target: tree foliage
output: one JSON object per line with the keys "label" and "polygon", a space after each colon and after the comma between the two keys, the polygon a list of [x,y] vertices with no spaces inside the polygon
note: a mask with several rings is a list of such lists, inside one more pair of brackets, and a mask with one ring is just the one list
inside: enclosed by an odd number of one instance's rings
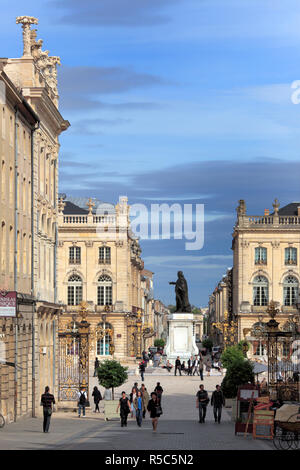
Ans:
{"label": "tree foliage", "polygon": [[117,361],[108,359],[101,362],[97,370],[98,380],[100,385],[107,389],[111,388],[114,396],[114,388],[120,386],[125,383],[128,378],[128,372],[127,374],[128,367],[124,367]]}
{"label": "tree foliage", "polygon": [[225,349],[221,356],[222,366],[227,369],[229,368],[232,363],[236,360],[243,360],[244,358],[243,352],[241,347],[238,346],[240,345],[233,345],[235,346],[230,346]]}
{"label": "tree foliage", "polygon": [[253,364],[248,360],[242,357],[243,358],[236,359],[231,363],[226,372],[226,374],[222,382],[221,387],[225,398],[234,398],[237,396],[238,388],[241,385],[249,383],[254,383]]}
{"label": "tree foliage", "polygon": [[160,339],[158,338],[154,340],[154,346],[159,348],[161,347],[162,349],[165,345],[165,340],[161,338]]}

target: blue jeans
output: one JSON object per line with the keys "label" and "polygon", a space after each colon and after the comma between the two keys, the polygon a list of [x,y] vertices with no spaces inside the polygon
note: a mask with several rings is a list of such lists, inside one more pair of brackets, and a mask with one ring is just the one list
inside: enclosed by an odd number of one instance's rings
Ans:
{"label": "blue jeans", "polygon": [[81,408],[83,411],[83,416],[85,416],[85,405],[83,405],[79,404],[78,407],[78,415],[81,416]]}
{"label": "blue jeans", "polygon": [[136,412],[136,419],[138,426],[141,426],[142,422],[142,411],[141,409],[137,409]]}

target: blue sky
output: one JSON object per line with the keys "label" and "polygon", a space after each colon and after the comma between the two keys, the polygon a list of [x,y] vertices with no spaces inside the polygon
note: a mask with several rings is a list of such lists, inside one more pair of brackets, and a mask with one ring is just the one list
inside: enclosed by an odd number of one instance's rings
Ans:
{"label": "blue sky", "polygon": [[71,123],[71,128],[61,136],[60,173],[60,191],[70,195],[90,196],[116,203],[120,195],[127,195],[130,203],[189,202],[205,205],[205,241],[203,249],[197,251],[185,251],[185,240],[150,240],[141,242],[146,267],[155,272],[155,295],[167,303],[173,302],[173,289],[167,282],[175,279],[177,270],[182,269],[189,283],[191,304],[205,306],[210,293],[232,262],[231,237],[238,199],[245,198],[249,214],[261,214],[277,197],[282,205],[300,200],[299,189],[300,165],[299,161],[300,105],[293,105],[291,84],[300,78],[300,5],[298,0],[135,0],[102,0],[26,1],[26,8],[20,0],[13,2],[1,0],[1,57],[16,57],[22,54],[22,38],[20,25],[15,25],[15,16],[26,14],[39,17],[38,33],[50,55],[60,55],[62,63],[59,73],[60,111]]}

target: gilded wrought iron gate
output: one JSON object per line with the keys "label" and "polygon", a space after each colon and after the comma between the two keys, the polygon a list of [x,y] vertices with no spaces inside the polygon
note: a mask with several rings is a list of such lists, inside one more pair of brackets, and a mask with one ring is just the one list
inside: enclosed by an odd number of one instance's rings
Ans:
{"label": "gilded wrought iron gate", "polygon": [[88,336],[88,332],[83,329],[79,328],[78,332],[67,332],[59,334],[59,354],[58,358],[59,362],[59,384],[58,397],[59,401],[77,401],[77,394],[80,389],[84,389],[88,396],[89,380],[89,357]]}

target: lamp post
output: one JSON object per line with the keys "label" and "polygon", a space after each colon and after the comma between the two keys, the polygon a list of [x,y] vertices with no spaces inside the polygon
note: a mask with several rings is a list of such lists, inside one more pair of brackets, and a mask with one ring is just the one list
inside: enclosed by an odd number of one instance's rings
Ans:
{"label": "lamp post", "polygon": [[88,397],[89,381],[89,328],[90,324],[86,320],[88,312],[87,305],[84,301],[79,306],[78,312],[78,316],[82,318],[78,325],[79,341],[79,381],[80,389],[84,389]]}
{"label": "lamp post", "polygon": [[136,322],[137,330],[137,334],[136,338],[137,342],[137,353],[136,358],[138,359],[142,359],[142,350],[141,352],[142,346],[142,319],[141,315],[142,313],[141,309],[137,309],[137,318]]}

